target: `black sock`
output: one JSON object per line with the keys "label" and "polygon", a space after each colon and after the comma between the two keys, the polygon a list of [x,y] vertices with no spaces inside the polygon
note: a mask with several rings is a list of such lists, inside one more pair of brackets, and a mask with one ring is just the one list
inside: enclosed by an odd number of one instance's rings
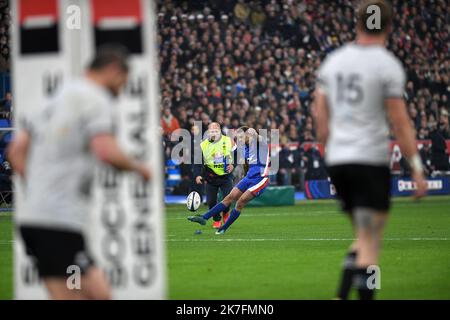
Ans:
{"label": "black sock", "polygon": [[219,213],[215,215],[214,214],[213,219],[215,222],[220,221],[221,221],[222,218],[220,213]]}
{"label": "black sock", "polygon": [[339,299],[346,300],[348,299],[348,295],[352,285],[355,266],[356,255],[357,255],[356,251],[352,251],[348,252],[344,260],[342,275],[340,285],[338,289],[337,296]]}
{"label": "black sock", "polygon": [[375,291],[375,289],[370,289],[367,284],[368,280],[371,275],[370,273],[367,273],[367,268],[357,268],[355,269],[354,280],[354,286],[357,288],[359,295],[360,300],[373,300]]}

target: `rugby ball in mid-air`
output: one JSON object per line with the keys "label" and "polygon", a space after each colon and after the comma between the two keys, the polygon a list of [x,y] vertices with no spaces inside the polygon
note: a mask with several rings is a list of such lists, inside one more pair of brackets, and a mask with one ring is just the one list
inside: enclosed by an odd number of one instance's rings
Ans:
{"label": "rugby ball in mid-air", "polygon": [[201,204],[201,197],[199,193],[195,191],[192,191],[188,196],[186,202],[187,209],[192,212],[197,211]]}

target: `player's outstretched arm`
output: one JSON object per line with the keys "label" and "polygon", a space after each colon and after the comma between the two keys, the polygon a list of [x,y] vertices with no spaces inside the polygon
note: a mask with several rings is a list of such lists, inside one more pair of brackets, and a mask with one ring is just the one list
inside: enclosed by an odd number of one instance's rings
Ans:
{"label": "player's outstretched arm", "polygon": [[315,122],[316,130],[316,134],[317,140],[321,143],[325,145],[327,141],[329,133],[329,128],[328,124],[329,118],[329,111],[327,102],[325,94],[319,89],[316,89],[314,95],[313,115]]}
{"label": "player's outstretched arm", "polygon": [[150,171],[144,164],[137,162],[125,155],[119,147],[116,140],[114,136],[110,134],[98,134],[93,137],[90,142],[90,148],[93,153],[99,160],[112,166],[120,170],[129,171],[133,171],[137,173],[142,176],[145,180],[149,180],[151,176]]}
{"label": "player's outstretched arm", "polygon": [[402,153],[409,160],[412,170],[412,177],[418,186],[415,193],[415,198],[419,198],[425,196],[427,191],[427,185],[424,177],[422,164],[420,156],[417,150],[417,146],[414,134],[404,100],[401,98],[390,98],[385,100],[388,117],[392,126],[394,133],[400,147]]}
{"label": "player's outstretched arm", "polygon": [[25,177],[25,170],[26,166],[27,158],[31,137],[29,133],[24,130],[22,130],[15,134],[14,140],[10,143],[7,153],[8,160],[10,161],[12,167],[20,176]]}

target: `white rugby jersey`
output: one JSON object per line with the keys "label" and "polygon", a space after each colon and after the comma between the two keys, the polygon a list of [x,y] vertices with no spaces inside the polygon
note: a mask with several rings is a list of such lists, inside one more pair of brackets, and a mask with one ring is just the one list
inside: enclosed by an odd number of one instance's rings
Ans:
{"label": "white rugby jersey", "polygon": [[89,149],[89,143],[92,137],[99,133],[113,133],[112,98],[106,89],[85,78],[80,78],[67,85],[49,101],[45,108],[31,119],[24,120],[24,126],[31,136],[31,142],[26,170],[24,200],[23,209],[16,218],[19,224],[81,231],[85,226],[88,212],[90,197],[90,189],[93,178],[96,161]]}
{"label": "white rugby jersey", "polygon": [[367,46],[349,43],[330,54],[318,70],[318,87],[326,96],[330,111],[329,130],[325,160],[328,165],[353,164],[387,165],[389,161],[389,126],[384,102],[386,98],[403,96],[405,81],[405,73],[399,60],[383,46]]}

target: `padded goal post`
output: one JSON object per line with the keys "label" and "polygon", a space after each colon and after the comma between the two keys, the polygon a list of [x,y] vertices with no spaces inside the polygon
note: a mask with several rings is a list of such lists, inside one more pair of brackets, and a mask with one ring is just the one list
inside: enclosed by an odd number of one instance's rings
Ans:
{"label": "padded goal post", "polygon": [[[111,283],[114,299],[166,299],[165,249],[164,245],[162,172],[158,168],[162,167],[160,140],[153,137],[159,137],[159,95],[156,38],[155,10],[153,1],[141,0],[12,0],[13,32],[13,86],[18,119],[32,117],[63,84],[80,75],[95,52],[95,48],[104,43],[122,43],[131,52],[129,81],[116,106],[118,125],[117,137],[122,148],[130,155],[148,163],[153,169],[153,180],[148,184],[133,173],[120,173],[108,167],[99,164],[94,178],[94,199],[89,218],[89,225],[86,231],[89,247],[97,263],[105,272]],[[20,237],[16,237],[14,269],[16,299],[47,299],[47,293],[38,277],[34,263],[25,253]],[[21,188],[22,182],[16,177],[16,214],[20,215],[25,196]],[[20,120],[15,123],[20,130]]]}

